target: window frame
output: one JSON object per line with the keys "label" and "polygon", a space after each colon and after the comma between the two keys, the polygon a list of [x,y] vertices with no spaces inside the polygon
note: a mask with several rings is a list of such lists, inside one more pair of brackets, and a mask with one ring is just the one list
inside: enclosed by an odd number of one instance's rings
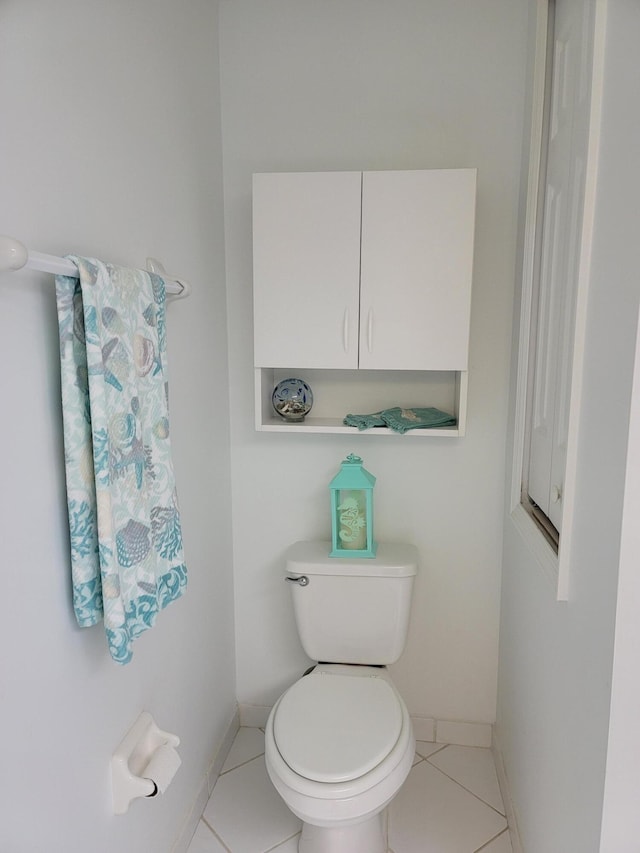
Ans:
{"label": "window frame", "polygon": [[513,453],[510,496],[510,517],[540,567],[552,583],[557,601],[567,601],[570,593],[570,576],[575,502],[580,409],[583,385],[583,369],[587,313],[587,302],[594,217],[601,116],[606,16],[606,0],[591,0],[594,4],[594,31],[591,73],[590,116],[577,282],[566,462],[563,495],[561,534],[557,550],[523,503],[522,486],[527,456],[527,430],[529,376],[532,360],[532,341],[535,283],[537,272],[538,244],[543,207],[540,189],[544,165],[545,94],[547,85],[549,12],[549,0],[537,0],[534,67],[531,112],[531,126],[521,267],[522,271],[522,286],[519,325]]}

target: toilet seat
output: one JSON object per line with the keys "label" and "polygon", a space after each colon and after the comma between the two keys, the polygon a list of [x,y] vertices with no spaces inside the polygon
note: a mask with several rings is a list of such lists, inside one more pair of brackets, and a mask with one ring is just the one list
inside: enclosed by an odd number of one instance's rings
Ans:
{"label": "toilet seat", "polygon": [[351,675],[320,671],[301,678],[282,696],[275,711],[273,722],[274,741],[283,760],[297,775],[314,782],[333,783],[347,782],[363,776],[381,763],[391,753],[399,739],[403,725],[403,713],[398,695],[386,679],[373,675]]}

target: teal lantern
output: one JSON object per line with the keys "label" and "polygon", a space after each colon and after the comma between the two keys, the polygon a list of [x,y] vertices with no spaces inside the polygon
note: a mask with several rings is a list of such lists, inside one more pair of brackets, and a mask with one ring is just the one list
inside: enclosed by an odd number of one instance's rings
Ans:
{"label": "teal lantern", "polygon": [[341,464],[340,470],[330,483],[332,530],[332,548],[329,557],[358,558],[373,558],[376,554],[377,546],[373,540],[373,489],[377,479],[362,466],[363,459],[351,453]]}

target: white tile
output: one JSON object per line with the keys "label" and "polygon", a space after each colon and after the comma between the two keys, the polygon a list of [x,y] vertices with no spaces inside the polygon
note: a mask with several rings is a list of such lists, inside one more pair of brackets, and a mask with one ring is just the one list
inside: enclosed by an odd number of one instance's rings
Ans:
{"label": "white tile", "polygon": [[491,746],[492,738],[492,727],[488,724],[446,721],[437,721],[436,726],[436,735],[435,740],[440,743],[457,744],[461,745],[487,748]]}
{"label": "white tile", "polygon": [[478,853],[512,853],[512,847],[508,830],[507,830],[480,850]]}
{"label": "white tile", "polygon": [[423,758],[426,758],[435,753],[447,748],[442,744],[420,741],[416,741],[416,753]]}
{"label": "white tile", "polygon": [[430,757],[429,761],[461,785],[501,813],[505,814],[504,807],[499,787],[492,752],[488,749],[450,745]]}
{"label": "white tile", "polygon": [[243,764],[252,759],[264,753],[264,735],[261,729],[241,727],[238,732],[234,740],[222,769],[220,773],[224,773]]}
{"label": "white tile", "polygon": [[269,853],[298,853],[298,846],[300,835],[298,832],[298,834],[279,845],[268,852]]}
{"label": "white tile", "polygon": [[226,849],[215,836],[208,826],[200,819],[197,827],[188,849],[188,853],[229,853]]}
{"label": "white tile", "polygon": [[396,853],[456,853],[476,851],[493,838],[506,827],[506,819],[463,789],[426,760],[412,768],[404,785],[389,807],[389,846]]}
{"label": "white tile", "polygon": [[300,821],[290,812],[269,780],[262,755],[219,777],[211,797],[204,811],[203,817],[230,850],[234,853],[262,853],[287,840],[300,830]]}

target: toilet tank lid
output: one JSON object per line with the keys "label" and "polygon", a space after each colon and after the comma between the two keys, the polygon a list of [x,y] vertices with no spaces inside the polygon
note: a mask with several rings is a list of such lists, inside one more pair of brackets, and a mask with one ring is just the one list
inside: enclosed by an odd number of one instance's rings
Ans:
{"label": "toilet tank lid", "polygon": [[287,572],[294,574],[328,575],[382,577],[411,577],[416,575],[418,567],[418,552],[416,547],[410,544],[392,543],[378,543],[376,558],[333,558],[329,556],[332,544],[328,541],[298,541],[289,547],[285,555]]}

